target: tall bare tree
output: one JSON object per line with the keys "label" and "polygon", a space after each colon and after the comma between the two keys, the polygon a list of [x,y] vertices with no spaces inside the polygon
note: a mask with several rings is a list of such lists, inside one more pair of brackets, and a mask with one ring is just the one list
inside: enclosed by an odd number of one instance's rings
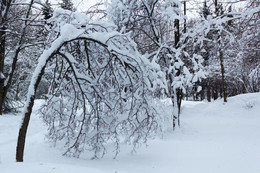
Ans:
{"label": "tall bare tree", "polygon": [[[19,1],[9,0],[1,1],[1,17],[0,15],[1,23],[1,29],[0,34],[1,48],[0,53],[1,51],[0,72],[1,76],[0,83],[0,116],[3,112],[4,106],[7,96],[14,81],[13,79],[17,70],[17,62],[21,56],[21,52],[30,47],[35,46],[41,42],[40,40],[44,37],[39,37],[37,33],[33,31],[33,24],[37,29],[37,27],[41,28],[41,24],[33,22],[38,19],[39,19],[40,11],[34,10],[34,14],[32,11],[34,0],[29,1],[28,3],[24,3]],[[10,63],[6,64],[7,58]],[[19,17],[22,15],[24,17]]]}

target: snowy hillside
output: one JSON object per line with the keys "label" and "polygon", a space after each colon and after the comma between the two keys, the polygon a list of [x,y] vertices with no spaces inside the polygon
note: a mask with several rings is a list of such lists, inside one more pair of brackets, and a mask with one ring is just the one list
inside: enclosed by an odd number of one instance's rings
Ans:
{"label": "snowy hillside", "polygon": [[51,148],[46,140],[44,140],[46,129],[36,112],[41,102],[37,101],[34,113],[31,120],[27,137],[24,161],[23,163],[15,163],[16,140],[21,119],[21,115],[6,115],[0,116],[0,173],[70,173],[74,172],[81,173],[183,173],[260,173],[260,93],[241,95],[229,98],[228,103],[224,104],[221,99],[210,103],[204,102],[184,102],[182,110],[182,127],[174,132],[169,131],[163,138],[158,138],[153,140],[148,143],[148,147],[141,147],[133,155],[127,146],[121,149],[121,152],[117,158],[113,160],[113,156],[108,154],[103,159],[97,160],[92,160],[83,155],[80,159],[63,157],[58,148]]}

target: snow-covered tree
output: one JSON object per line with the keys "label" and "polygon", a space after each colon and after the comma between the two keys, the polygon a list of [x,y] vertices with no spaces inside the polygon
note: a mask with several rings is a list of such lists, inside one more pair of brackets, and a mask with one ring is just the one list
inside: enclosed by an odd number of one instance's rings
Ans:
{"label": "snow-covered tree", "polygon": [[[1,115],[3,110],[10,106],[10,105],[14,100],[16,95],[14,90],[15,89],[14,84],[18,84],[15,82],[21,82],[14,78],[19,76],[19,71],[17,74],[17,66],[22,63],[22,59],[23,59],[21,54],[26,52],[26,48],[37,45],[43,37],[39,37],[39,32],[36,32],[37,28],[41,28],[39,22],[36,22],[38,11],[36,10],[32,12],[32,8],[34,1],[32,0],[25,4],[19,1],[13,1],[5,0],[1,2],[1,14],[0,19],[1,23],[0,25],[1,29],[0,30],[1,48],[0,52],[1,52],[0,72],[1,76],[0,85],[0,113]],[[9,102],[8,100],[12,100]]]}
{"label": "snow-covered tree", "polygon": [[42,109],[43,119],[49,127],[49,139],[55,143],[62,142],[65,146],[65,150],[64,154],[77,157],[85,150],[93,151],[94,155],[93,158],[102,157],[106,152],[106,144],[113,143],[115,147],[115,156],[120,150],[120,142],[127,142],[131,144],[135,147],[144,142],[158,131],[159,127],[159,120],[158,105],[154,105],[151,97],[151,93],[164,79],[159,71],[159,66],[151,62],[137,51],[136,45],[130,38],[128,34],[123,34],[116,31],[116,26],[107,22],[90,20],[83,14],[57,9],[52,17],[48,22],[52,23],[52,31],[49,35],[51,39],[49,47],[44,51],[40,58],[29,87],[26,105],[23,114],[23,122],[19,132],[17,151],[17,161],[23,161],[23,153],[26,133],[37,89],[45,70],[46,74],[52,75],[52,80],[49,92],[46,96],[47,100]]}
{"label": "snow-covered tree", "polygon": [[[245,9],[239,12],[232,12],[231,6],[226,6],[229,8],[225,9],[221,6],[217,4],[217,8],[214,9],[222,12],[215,12],[215,15],[208,15],[207,20],[198,21],[203,29],[201,30],[207,31],[204,35],[204,45],[203,47],[205,51],[202,55],[205,60],[205,65],[208,72],[207,78],[202,82],[202,89],[205,91],[201,91],[202,96],[206,91],[207,98],[209,101],[212,96],[215,100],[219,97],[224,97],[225,102],[227,97],[228,96],[235,95],[242,92],[241,81],[243,81],[241,74],[242,69],[243,65],[241,62],[241,57],[244,48],[242,39],[240,41],[241,35],[241,21],[245,20],[246,18],[250,18],[256,15],[259,10],[256,8],[251,10]],[[216,0],[214,5],[216,7]]]}
{"label": "snow-covered tree", "polygon": [[[260,90],[260,53],[259,49],[260,43],[260,33],[259,29],[260,25],[260,12],[259,12],[242,19],[241,19],[237,25],[238,30],[237,32],[239,43],[239,50],[237,55],[238,61],[240,64],[240,66],[238,74],[242,74],[238,76],[239,77],[243,84],[243,92],[259,92]],[[251,0],[247,3],[246,8],[248,10],[253,9],[259,7],[259,1],[255,1]]]}
{"label": "snow-covered tree", "polygon": [[8,14],[11,4],[11,0],[4,0],[0,2],[0,115],[2,115],[2,108],[4,103],[4,99],[3,98],[5,94],[4,90],[6,77],[4,74],[5,57],[6,51],[6,37],[8,22]]}
{"label": "snow-covered tree", "polygon": [[[182,33],[182,29],[181,24],[186,20],[181,10],[182,4],[177,0],[157,1],[159,0],[129,0],[131,1],[123,0],[113,0],[108,5],[108,18],[114,22],[118,27],[121,33],[129,33],[131,37],[137,44],[138,50],[152,62],[159,64],[166,77],[167,83],[167,87],[165,91],[166,95],[172,99],[172,103],[178,108],[178,112],[180,112],[180,106],[183,93],[187,90],[185,88],[204,76],[201,70],[202,66],[201,67],[202,58],[198,53],[193,55],[186,51],[185,50],[188,41],[190,37],[189,35],[191,31],[186,34]],[[177,113],[173,113],[173,118],[177,116]]]}

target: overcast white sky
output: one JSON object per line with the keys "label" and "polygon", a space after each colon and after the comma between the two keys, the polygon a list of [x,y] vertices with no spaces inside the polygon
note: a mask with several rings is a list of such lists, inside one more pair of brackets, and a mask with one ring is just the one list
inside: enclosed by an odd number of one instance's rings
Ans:
{"label": "overcast white sky", "polygon": [[[87,10],[90,7],[98,2],[102,2],[102,1],[104,2],[105,0],[72,0],[72,1],[74,5],[78,10],[83,12]],[[192,8],[190,7],[193,6],[193,9],[196,4],[197,6],[196,1],[201,1],[199,0],[193,0],[193,4],[189,4],[189,3],[187,4],[188,8]],[[58,3],[62,2],[62,0],[50,0],[53,4],[57,4],[58,6]],[[190,17],[195,17],[194,12],[194,11],[192,12],[187,12],[187,15]],[[196,11],[195,13],[196,14]]]}
{"label": "overcast white sky", "polygon": [[[72,0],[73,3],[76,8],[81,11],[86,11],[86,9],[87,9],[96,3],[102,1],[100,0]],[[57,4],[63,0],[52,0],[50,1],[54,4]]]}
{"label": "overcast white sky", "polygon": [[[193,9],[198,9],[198,6],[200,6],[202,7],[204,0],[186,0],[187,2],[187,14],[188,18],[193,18],[198,16],[198,12],[197,12]],[[98,2],[107,1],[105,0],[72,0],[72,1],[74,5],[78,10],[83,12],[86,11],[87,11],[87,9]],[[236,8],[241,7],[241,4],[243,4],[247,1],[245,0],[228,0],[229,3],[230,2],[239,1],[243,1],[245,2],[236,3],[238,4],[233,4],[233,9],[236,5]],[[50,0],[53,4],[57,4],[63,0]],[[219,0],[219,2],[223,2],[222,1],[226,2],[227,0]],[[211,1],[211,4],[213,0],[207,0],[207,2]],[[224,7],[225,5],[227,3],[224,3]],[[43,1],[45,0],[41,0]]]}

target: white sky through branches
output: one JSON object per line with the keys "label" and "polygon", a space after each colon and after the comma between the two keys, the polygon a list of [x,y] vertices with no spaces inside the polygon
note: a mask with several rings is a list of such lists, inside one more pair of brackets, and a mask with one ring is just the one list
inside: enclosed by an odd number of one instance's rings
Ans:
{"label": "white sky through branches", "polygon": [[[204,0],[186,0],[187,4],[187,17],[190,18],[195,18],[199,16],[199,12],[201,7],[203,6]],[[73,3],[77,10],[81,12],[86,12],[89,8],[97,3],[107,1],[105,0],[72,0]],[[223,3],[224,8],[227,4],[229,6],[231,3],[233,9],[236,8],[240,8],[245,4],[246,0],[221,0],[218,2]],[[60,2],[62,2],[62,0],[50,0],[54,6],[54,8],[57,7]],[[213,1],[207,0],[208,6],[210,6],[210,4],[213,4]],[[183,11],[183,6],[182,9]],[[226,9],[228,9],[227,7]]]}

